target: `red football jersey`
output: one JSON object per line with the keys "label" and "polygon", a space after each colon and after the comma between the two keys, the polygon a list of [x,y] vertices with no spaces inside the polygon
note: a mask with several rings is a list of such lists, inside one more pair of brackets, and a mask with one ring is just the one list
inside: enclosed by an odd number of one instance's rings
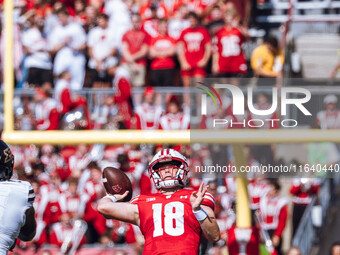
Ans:
{"label": "red football jersey", "polygon": [[193,68],[197,67],[197,63],[203,58],[205,50],[205,45],[211,41],[210,36],[208,30],[202,27],[199,27],[195,28],[188,28],[183,31],[180,36],[179,41],[184,43],[184,50],[185,58],[191,67],[192,68]]}
{"label": "red football jersey", "polygon": [[[154,48],[156,50],[160,52],[166,50],[171,50],[176,44],[175,39],[174,39],[169,36],[163,36],[159,35],[151,40],[150,46]],[[157,69],[167,69],[174,68],[176,64],[175,63],[174,57],[168,56],[166,57],[159,57],[152,59],[151,64],[151,66],[150,66],[152,70]]]}
{"label": "red football jersey", "polygon": [[247,67],[244,55],[242,51],[242,45],[244,41],[244,38],[239,29],[235,28],[227,29],[225,26],[216,33],[216,37],[214,39],[214,51],[218,52],[219,58],[218,64],[220,73],[246,73]]}
{"label": "red football jersey", "polygon": [[[129,30],[124,34],[121,41],[127,43],[130,54],[134,54],[140,50],[143,44],[147,44],[147,35],[145,32],[141,30],[137,31],[133,30]],[[146,58],[142,58],[137,61],[137,63],[144,65],[146,65]],[[122,62],[127,62],[123,57]]]}
{"label": "red football jersey", "polygon": [[[140,221],[140,228],[145,238],[145,243],[143,253],[145,255],[154,254],[152,255],[161,254],[186,255],[198,254],[199,252],[200,237],[201,231],[200,225],[193,213],[190,201],[190,196],[194,189],[182,189],[171,195],[165,195],[158,193],[150,195],[142,195],[138,196],[131,201],[132,204],[137,204],[138,206]],[[214,198],[210,193],[206,193],[202,204],[214,209]]]}

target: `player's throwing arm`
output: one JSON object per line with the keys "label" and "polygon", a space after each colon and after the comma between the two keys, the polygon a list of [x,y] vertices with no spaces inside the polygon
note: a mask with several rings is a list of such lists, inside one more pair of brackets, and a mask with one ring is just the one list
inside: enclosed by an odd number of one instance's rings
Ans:
{"label": "player's throwing arm", "polygon": [[130,181],[128,177],[121,171],[112,167],[108,167],[103,170],[103,183],[106,190],[108,194],[103,198],[100,201],[98,205],[98,210],[105,218],[110,219],[114,219],[137,225],[139,227],[139,216],[138,209],[137,205],[129,203],[123,203],[130,200],[132,195],[132,186]]}

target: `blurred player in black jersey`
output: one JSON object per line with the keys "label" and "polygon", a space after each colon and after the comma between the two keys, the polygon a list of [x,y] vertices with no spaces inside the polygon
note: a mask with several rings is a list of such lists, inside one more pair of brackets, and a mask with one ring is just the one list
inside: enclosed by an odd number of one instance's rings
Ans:
{"label": "blurred player in black jersey", "polygon": [[15,246],[16,239],[18,238],[23,241],[30,241],[34,238],[36,230],[35,211],[33,207],[33,203],[35,196],[33,189],[30,183],[23,181],[14,181],[10,180],[13,173],[14,157],[10,149],[6,143],[0,140],[0,253],[1,255],[5,254]]}

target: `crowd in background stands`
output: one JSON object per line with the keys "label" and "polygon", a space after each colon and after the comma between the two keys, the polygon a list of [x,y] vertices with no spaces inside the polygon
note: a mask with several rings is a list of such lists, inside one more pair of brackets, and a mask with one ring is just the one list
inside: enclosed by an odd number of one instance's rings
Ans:
{"label": "crowd in background stands", "polygon": [[[67,113],[76,109],[82,109],[83,122],[77,125],[78,129],[102,128],[116,126],[128,128],[137,128],[144,125],[134,118],[138,106],[132,105],[131,88],[141,86],[190,86],[190,78],[200,79],[206,77],[248,77],[254,75],[260,77],[281,78],[283,58],[277,38],[267,36],[262,44],[254,50],[250,59],[246,58],[243,50],[244,42],[250,38],[248,28],[251,9],[249,0],[237,1],[225,1],[181,0],[175,1],[143,0],[139,1],[127,0],[58,1],[36,0],[16,0],[15,4],[14,19],[14,65],[17,88],[39,88],[36,99],[37,107],[31,105],[22,98],[24,109],[16,113],[19,115],[26,114],[35,116],[36,122],[30,123],[27,119],[22,127],[20,119],[17,124],[17,129],[29,129],[48,130],[63,128],[63,123],[56,123]],[[102,88],[116,87],[117,92],[114,98],[105,98],[101,108],[96,112],[107,116],[91,116],[86,100],[77,94],[83,87]],[[125,120],[114,118],[110,112],[119,111]],[[188,103],[188,99],[177,98],[173,100],[176,104]],[[2,29],[0,48],[4,52],[4,29]],[[5,59],[1,58],[1,69]],[[182,128],[187,128],[185,123]]]}
{"label": "crowd in background stands", "polygon": [[[35,204],[38,222],[38,233],[32,244],[36,247],[40,247],[45,244],[60,245],[69,231],[73,228],[72,222],[76,219],[82,219],[87,222],[89,229],[81,244],[100,243],[104,245],[121,244],[130,244],[139,253],[143,244],[143,239],[138,229],[131,225],[115,221],[106,221],[96,210],[96,203],[105,193],[101,180],[101,169],[107,166],[114,166],[127,173],[133,184],[134,195],[140,194],[149,194],[156,191],[147,171],[147,165],[151,158],[163,146],[137,145],[85,145],[57,147],[47,144],[42,146],[10,146],[16,159],[15,174],[20,179],[29,179],[33,184],[37,197]],[[292,215],[293,237],[296,232],[305,210],[312,200],[318,193],[321,184],[320,179],[297,178],[293,180],[290,190],[293,206],[291,214],[288,210],[289,201],[285,195],[280,194],[280,184],[274,179],[266,179],[256,174],[249,176],[248,190],[250,195],[250,207],[254,213],[258,211],[262,220],[262,227],[267,230],[277,250],[281,250],[283,232],[286,226],[288,217]],[[220,165],[234,165],[233,155],[228,146],[178,146],[172,147],[190,159],[189,164],[192,176],[190,184],[191,188],[197,188],[201,179],[210,185],[209,190],[216,198],[215,212],[222,234],[222,241],[215,244],[202,242],[202,248],[217,252],[224,252],[227,248],[227,237],[235,226],[235,206],[237,186],[233,173],[198,175],[195,167],[218,163]],[[298,162],[297,164],[308,163],[312,165],[322,164],[330,167],[340,162],[340,157],[337,147],[332,143],[309,143],[308,148],[308,162]],[[279,163],[275,145],[246,146],[244,153],[247,160],[247,166],[255,169],[261,165],[274,165]],[[333,95],[329,95],[324,98],[325,109],[317,114],[316,124],[323,129],[339,128],[337,97]],[[152,87],[148,87],[145,91],[144,102],[154,102],[154,92]],[[265,107],[269,99],[260,93],[257,97],[257,105]],[[153,119],[144,123],[144,128],[157,129]],[[177,126],[182,122],[177,122],[170,118],[167,124]],[[161,108],[155,107],[152,116],[156,116],[154,112],[162,113]],[[23,248],[32,245],[20,242],[18,247]],[[35,97],[42,97],[47,96],[39,90]],[[179,108],[179,104],[170,103],[170,108]],[[143,105],[137,107],[136,112],[143,111]],[[335,190],[330,190],[331,195]]]}
{"label": "crowd in background stands", "polygon": [[[210,0],[178,0],[174,1],[144,0],[137,1],[131,0],[54,1],[42,0],[15,0],[14,68],[18,87],[36,86],[49,89],[53,87],[64,71],[68,71],[71,76],[69,85],[72,90],[79,90],[84,87],[110,86],[117,67],[122,66],[130,72],[133,87],[146,85],[159,86],[188,85],[186,77],[205,77],[209,74],[215,76],[227,74],[233,76],[244,75],[248,70],[242,49],[243,42],[250,38],[248,28],[251,11],[250,0],[234,1]],[[256,51],[251,63],[252,70],[261,76],[270,77],[279,75],[280,65],[274,68],[274,58],[281,55],[277,41],[269,40],[270,47]],[[176,69],[181,71],[182,82],[173,79]],[[4,51],[4,43],[2,38],[0,50]]]}
{"label": "crowd in background stands", "polygon": [[[248,60],[243,53],[243,43],[250,38],[248,31],[251,14],[250,1],[196,0],[106,0],[65,0],[61,1],[29,0],[16,0],[15,4],[14,49],[14,65],[17,88],[34,88],[34,102],[27,95],[14,102],[16,117],[15,128],[25,130],[86,129],[144,129],[183,130],[191,128],[187,100],[174,95],[168,95],[165,110],[159,103],[153,87],[164,86],[189,86],[190,78],[219,77],[237,78],[254,76],[272,78],[280,78],[284,59],[277,39],[268,36],[252,53]],[[159,150],[162,146],[87,146],[55,147],[47,144],[42,146],[10,146],[16,158],[15,174],[20,179],[27,179],[31,181],[36,193],[35,205],[38,223],[37,234],[32,243],[37,247],[47,244],[60,245],[71,228],[74,219],[84,219],[90,228],[81,243],[99,243],[107,245],[125,243],[133,245],[138,253],[142,249],[143,239],[138,229],[131,225],[112,220],[106,221],[96,210],[96,203],[105,194],[101,180],[101,169],[112,164],[127,173],[133,183],[134,194],[147,194],[155,191],[146,169],[151,156]],[[264,226],[269,233],[275,246],[280,250],[282,233],[285,227],[288,215],[288,201],[279,195],[280,183],[256,177],[251,179],[249,186],[252,210],[260,210]],[[236,185],[234,178],[226,175],[218,181],[210,179],[210,191],[216,198],[216,212],[222,233],[222,241],[216,244],[208,244],[206,248],[218,251],[226,248],[226,234],[234,225],[235,216],[234,212]],[[294,233],[304,210],[318,190],[320,184],[317,180],[303,181],[299,179],[293,182],[291,192],[294,196]],[[275,146],[263,146],[255,148],[246,147],[249,165],[275,164]],[[87,101],[76,92],[85,87],[100,88],[116,88],[115,95],[104,95],[102,102],[90,111]],[[318,115],[318,124],[329,125],[321,128],[335,128],[330,124],[340,125],[336,109],[337,97],[329,96],[325,101],[326,111]],[[174,147],[190,159],[192,166],[202,165],[202,161],[220,154],[209,154],[208,148],[199,148],[200,154],[185,146]],[[332,151],[332,157],[325,159],[330,165],[340,160],[335,146],[314,144],[311,148],[311,154],[317,150]],[[131,88],[145,86],[142,102],[133,102]],[[257,109],[268,109],[269,101],[264,93],[257,96]],[[229,106],[217,113],[232,119]],[[190,186],[197,188],[198,176],[193,176]],[[0,48],[4,52],[4,30],[2,29]],[[204,118],[200,124],[201,129],[207,127]],[[20,242],[18,246],[24,248],[31,244]],[[234,164],[230,156],[227,164]],[[0,54],[2,67],[4,54]],[[269,85],[275,85],[272,79]]]}
{"label": "crowd in background stands", "polygon": [[[57,147],[47,144],[40,147],[32,145],[26,146],[10,146],[16,159],[15,172],[15,178],[29,180],[32,184],[36,194],[35,207],[38,226],[36,238],[30,243],[18,242],[18,247],[23,248],[34,245],[37,249],[47,244],[60,246],[64,241],[68,233],[72,230],[74,221],[79,218],[87,222],[89,229],[80,244],[89,244],[98,243],[109,246],[115,244],[128,244],[133,246],[138,254],[143,246],[143,238],[137,227],[114,220],[106,220],[96,210],[97,202],[106,194],[101,180],[102,176],[102,169],[108,166],[113,166],[125,172],[133,183],[133,196],[157,192],[147,170],[147,165],[153,155],[164,147],[147,145],[116,145],[106,146],[97,144],[91,146],[85,145]],[[221,232],[222,239],[217,243],[209,243],[202,241],[202,249],[213,251],[217,253],[226,251],[228,243],[227,237],[235,227],[235,207],[237,186],[234,174],[226,172],[221,177],[213,174],[201,175],[194,170],[195,166],[204,164],[204,161],[211,160],[211,153],[207,147],[193,148],[178,145],[173,148],[188,156],[191,172],[190,187],[197,189],[202,179],[209,184],[209,191],[215,196],[215,212]],[[250,175],[248,187],[250,198],[250,206],[253,213],[258,212],[261,220],[261,226],[268,232],[280,255],[282,241],[282,235],[287,223],[289,201],[286,196],[280,195],[280,185],[277,179],[266,179],[261,175]],[[304,211],[318,191],[321,183],[319,179],[297,179],[292,182],[290,191],[293,197],[293,234],[295,233]],[[245,153],[249,166],[254,169],[260,165],[251,153],[250,147],[245,147]],[[232,159],[226,163],[233,166]]]}

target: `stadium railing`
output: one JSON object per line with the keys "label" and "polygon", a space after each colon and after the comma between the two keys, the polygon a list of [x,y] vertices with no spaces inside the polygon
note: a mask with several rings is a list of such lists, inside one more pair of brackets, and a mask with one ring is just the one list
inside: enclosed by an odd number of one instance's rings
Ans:
{"label": "stadium railing", "polygon": [[[311,92],[313,103],[308,105],[308,109],[312,112],[313,116],[312,118],[306,118],[300,114],[297,108],[289,106],[287,118],[299,119],[299,126],[305,128],[313,126],[317,112],[323,109],[323,97],[329,94],[334,94],[340,97],[340,87],[336,86],[324,86],[321,81],[315,82],[313,86],[303,86],[303,81],[299,79],[288,79],[285,83],[286,86],[302,87],[305,88]],[[101,105],[104,100],[104,96],[111,95],[113,96],[116,92],[115,88],[99,89],[85,88],[80,91],[75,91],[75,93],[81,95],[87,99],[89,109],[91,113],[94,112],[94,108]],[[161,96],[160,102],[165,110],[165,103],[167,95],[170,94],[182,95],[189,92],[192,93],[198,93],[193,87],[191,90],[183,87],[162,87],[160,88],[155,88],[155,92]],[[35,93],[35,89],[14,89],[15,104],[13,101],[14,112],[16,115],[16,108],[23,106],[21,101],[25,96],[32,97]],[[143,95],[145,88],[133,88],[132,93],[133,97],[137,98]],[[263,92],[269,95],[272,95],[272,87],[258,87],[255,93]],[[0,89],[0,112],[3,112],[4,108],[4,91]],[[244,93],[247,93],[247,87],[241,87]],[[294,97],[298,95],[290,95]],[[191,121],[195,120],[193,117]],[[133,102],[137,104],[139,102]],[[52,95],[53,91],[51,91]]]}

